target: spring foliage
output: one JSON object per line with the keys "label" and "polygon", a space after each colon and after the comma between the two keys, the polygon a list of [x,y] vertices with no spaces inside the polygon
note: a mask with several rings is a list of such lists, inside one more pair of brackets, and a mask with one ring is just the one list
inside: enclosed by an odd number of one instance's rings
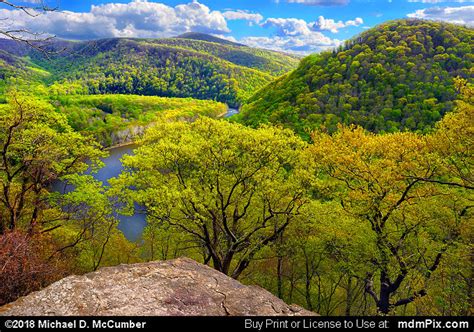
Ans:
{"label": "spring foliage", "polygon": [[453,79],[458,76],[472,81],[473,29],[451,24],[416,20],[399,20],[385,23],[358,36],[336,51],[312,55],[303,60],[297,70],[277,80],[257,93],[247,101],[239,120],[250,125],[257,126],[261,123],[275,123],[293,129],[308,140],[312,130],[323,127],[334,133],[339,123],[359,125],[372,132],[418,131],[423,132],[429,131],[442,116],[453,109],[458,94]]}
{"label": "spring foliage", "polygon": [[244,271],[261,248],[275,242],[279,236],[297,217],[306,200],[303,187],[302,166],[299,161],[299,154],[304,146],[303,142],[291,132],[270,127],[257,130],[205,118],[200,118],[193,123],[179,122],[164,122],[148,131],[135,156],[125,158],[125,164],[129,170],[116,183],[119,194],[146,207],[150,219],[191,235],[195,244],[202,248],[206,261],[211,261],[216,269],[236,278]]}

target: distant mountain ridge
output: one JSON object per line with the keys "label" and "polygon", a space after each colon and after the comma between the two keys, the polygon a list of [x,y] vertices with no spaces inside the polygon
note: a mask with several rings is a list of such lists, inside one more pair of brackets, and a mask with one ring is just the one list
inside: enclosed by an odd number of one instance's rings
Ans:
{"label": "distant mountain ridge", "polygon": [[360,125],[373,132],[389,132],[401,130],[429,131],[433,124],[453,108],[457,95],[453,80],[458,77],[474,82],[474,29],[447,23],[409,19],[387,22],[365,32],[348,42],[340,49],[310,56],[304,59],[296,70],[276,80],[247,100],[243,108],[239,120],[247,125],[257,126],[263,123],[279,124],[293,129],[309,140],[310,131],[322,127],[334,132],[339,123]]}
{"label": "distant mountain ridge", "polygon": [[218,43],[226,45],[239,46],[245,47],[247,45],[245,45],[221,38],[213,36],[208,34],[193,32],[187,32],[176,37],[176,38],[187,39],[191,39],[203,41],[212,42]]}
{"label": "distant mountain ridge", "polygon": [[59,40],[53,42],[45,48],[53,54],[48,56],[24,45],[10,40],[0,40],[0,51],[6,52],[3,57],[11,57],[8,62],[28,62],[33,66],[38,66],[50,73],[46,83],[67,86],[70,92],[72,86],[76,86],[80,93],[93,94],[113,93],[128,94],[153,95],[167,97],[188,97],[221,101],[233,106],[237,106],[259,89],[263,87],[277,77],[295,68],[300,60],[296,57],[272,51],[257,49],[234,43],[212,36],[192,33],[176,38],[150,39],[126,38],[111,38],[99,40],[78,42]]}

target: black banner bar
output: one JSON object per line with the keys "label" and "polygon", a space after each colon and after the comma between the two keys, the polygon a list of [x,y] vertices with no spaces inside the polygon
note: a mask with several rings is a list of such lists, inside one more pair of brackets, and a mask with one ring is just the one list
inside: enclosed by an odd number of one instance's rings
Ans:
{"label": "black banner bar", "polygon": [[405,330],[419,330],[423,331],[432,330],[450,330],[473,331],[474,321],[472,317],[0,317],[0,332],[12,330],[68,330],[73,329],[96,330],[114,329],[131,330],[145,330],[153,329],[157,331],[172,331],[176,329],[186,331],[211,331],[216,329],[227,332],[236,331],[279,331],[304,330],[309,331],[313,330],[326,331],[335,330],[360,331],[366,330],[375,331],[392,329]]}

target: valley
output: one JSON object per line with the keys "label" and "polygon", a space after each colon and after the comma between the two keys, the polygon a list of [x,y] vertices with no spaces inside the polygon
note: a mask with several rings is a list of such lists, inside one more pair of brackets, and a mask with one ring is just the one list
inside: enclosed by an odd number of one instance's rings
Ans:
{"label": "valley", "polygon": [[84,42],[57,41],[47,46],[45,51],[50,53],[39,52],[13,41],[3,40],[0,44],[0,49],[9,53],[5,61],[21,68],[22,75],[35,75],[34,66],[44,73],[43,77],[37,77],[52,85],[53,93],[66,94],[131,94],[167,97],[190,97],[198,99],[209,99],[228,104],[232,107],[238,106],[256,90],[261,88],[275,78],[295,68],[300,58],[280,53],[255,49],[216,38],[211,42],[201,40],[197,36],[189,36],[194,39],[182,38],[160,39],[155,40],[118,38]]}
{"label": "valley", "polygon": [[[137,145],[133,144],[133,142],[125,142],[125,144],[107,149],[108,154],[107,157],[102,160],[104,165],[98,172],[93,174],[94,178],[105,185],[109,185],[108,181],[120,175],[124,170],[121,160],[125,155],[133,155],[133,150],[137,148]],[[139,241],[142,236],[144,228],[146,227],[146,211],[136,205],[134,214],[130,216],[119,214],[115,215],[119,222],[117,227],[124,235],[128,240],[134,242]],[[64,182],[58,182],[53,185],[53,190],[63,193],[73,190]],[[228,118],[234,115],[238,114],[238,110],[229,108],[223,117]],[[137,137],[131,139],[138,139],[138,135]]]}
{"label": "valley", "polygon": [[[473,28],[465,26],[410,18],[385,22],[367,30],[340,45],[305,57],[249,46],[211,34],[190,31],[167,38],[106,38],[72,41],[56,38],[40,48],[6,39],[0,39],[0,266],[0,304],[6,304],[69,275],[90,273],[104,267],[189,257],[241,282],[261,286],[279,298],[325,316],[439,316],[472,314],[473,267],[474,109]],[[352,27],[359,21],[339,22]],[[228,17],[252,15],[244,11]]]}

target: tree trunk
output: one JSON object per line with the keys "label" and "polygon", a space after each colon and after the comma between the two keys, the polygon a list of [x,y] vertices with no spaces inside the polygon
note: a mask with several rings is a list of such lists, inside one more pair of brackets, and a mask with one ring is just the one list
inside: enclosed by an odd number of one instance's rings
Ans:
{"label": "tree trunk", "polygon": [[381,277],[381,284],[380,295],[379,300],[377,304],[378,310],[381,313],[386,315],[389,314],[391,308],[390,303],[390,287],[389,283],[384,279],[386,278]]}
{"label": "tree trunk", "polygon": [[282,275],[283,257],[279,256],[278,258],[277,265],[277,282],[278,296],[281,300],[283,297],[283,291],[282,286],[283,284]]}
{"label": "tree trunk", "polygon": [[309,264],[306,258],[306,264],[305,287],[305,296],[308,309],[308,310],[313,311],[313,305],[311,299],[311,285],[312,277],[309,270]]}
{"label": "tree trunk", "polygon": [[282,232],[277,242],[276,251],[278,257],[277,264],[277,287],[278,297],[283,300],[283,261],[284,257],[282,247],[283,247],[284,237],[284,232]]}
{"label": "tree trunk", "polygon": [[345,314],[347,316],[351,316],[352,297],[353,296],[352,289],[352,276],[349,276],[348,278],[347,291],[346,303]]}
{"label": "tree trunk", "polygon": [[229,275],[229,273],[234,254],[232,251],[229,251],[224,258],[222,263],[222,267],[221,272],[227,275]]}

